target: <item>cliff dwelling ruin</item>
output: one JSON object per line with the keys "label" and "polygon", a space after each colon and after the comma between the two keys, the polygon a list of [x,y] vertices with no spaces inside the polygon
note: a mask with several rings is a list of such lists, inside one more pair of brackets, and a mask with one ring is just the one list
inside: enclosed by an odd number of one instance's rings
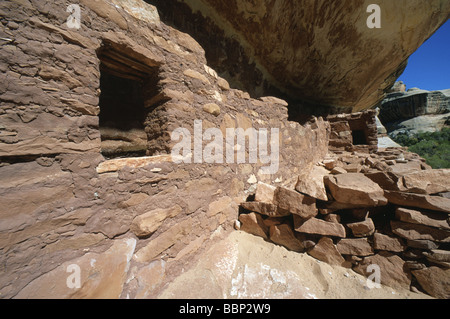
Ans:
{"label": "cliff dwelling ruin", "polygon": [[[314,1],[314,6],[291,1],[189,1],[93,0],[55,1],[15,0],[0,2],[0,260],[0,298],[133,298],[184,297],[235,298],[311,298],[294,273],[266,267],[261,270],[265,277],[254,282],[255,294],[245,295],[252,265],[240,264],[239,246],[230,235],[245,232],[265,239],[256,246],[269,243],[274,247],[345,269],[356,278],[367,278],[367,265],[378,264],[383,274],[381,284],[399,290],[402,297],[448,298],[449,202],[449,170],[433,170],[423,159],[403,148],[378,148],[375,108],[405,66],[406,59],[449,18],[450,2],[442,0],[422,1],[379,1],[382,13],[397,12],[394,19],[388,13],[381,29],[368,31],[364,21],[357,20],[365,10],[365,1]],[[177,128],[186,128],[193,137],[195,120],[202,120],[203,130],[216,128],[224,135],[228,128],[279,130],[279,170],[268,175],[261,169],[267,165],[260,160],[255,163],[175,163],[170,156],[175,143],[170,136]],[[68,27],[69,5],[80,6],[80,28]],[[196,290],[179,283],[189,271],[195,271],[189,282],[203,288]],[[79,269],[78,285],[67,283],[73,269]],[[198,277],[195,268],[204,262],[209,270]],[[231,151],[250,154],[248,144]],[[357,294],[373,293],[358,285]],[[277,278],[297,286],[280,285]],[[326,267],[315,262],[311,268]]]}
{"label": "cliff dwelling ruin", "polygon": [[369,110],[369,111],[347,114],[331,115],[326,118],[330,123],[331,127],[330,142],[330,149],[335,150],[344,150],[351,151],[364,150],[369,153],[376,152],[378,149],[378,135],[376,121],[376,110]]}

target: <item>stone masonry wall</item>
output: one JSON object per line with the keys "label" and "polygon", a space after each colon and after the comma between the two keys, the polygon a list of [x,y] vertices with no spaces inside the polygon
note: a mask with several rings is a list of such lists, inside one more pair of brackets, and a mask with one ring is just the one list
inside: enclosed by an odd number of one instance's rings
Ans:
{"label": "stone masonry wall", "polygon": [[436,298],[450,299],[450,198],[450,169],[433,170],[417,155],[400,148],[387,148],[373,153],[347,152],[331,153],[308,173],[299,175],[295,189],[259,183],[253,200],[241,203],[244,210],[239,217],[238,228],[296,252],[305,253],[330,264],[351,268],[370,279],[366,285],[367,289],[372,289],[377,283],[426,293]]}
{"label": "stone masonry wall", "polygon": [[[165,284],[191,265],[210,243],[231,231],[239,210],[238,204],[256,189],[257,181],[294,188],[297,174],[321,160],[328,151],[329,124],[320,118],[303,125],[289,121],[285,102],[273,97],[251,99],[247,93],[232,88],[207,65],[203,49],[189,36],[161,23],[155,8],[137,0],[119,1],[59,1],[13,0],[0,3],[0,35],[2,44],[0,58],[0,297],[5,298],[137,298],[155,297]],[[279,170],[274,174],[262,174],[263,163],[175,163],[169,154],[176,144],[170,135],[176,128],[185,128],[193,134],[194,120],[202,120],[202,129],[217,128],[224,132],[229,128],[279,128]],[[144,102],[147,112],[144,122],[145,135],[139,135],[147,144],[146,156],[105,159],[99,120],[102,110],[99,105],[101,68],[108,58],[115,59],[110,67],[119,75],[132,71],[132,76],[144,79]],[[72,29],[67,26],[67,7],[77,3],[81,10],[81,29]],[[98,57],[103,47],[112,50],[103,61]],[[81,282],[71,281],[78,268]],[[121,147],[129,141],[122,137]],[[126,61],[122,69],[117,61]],[[247,159],[250,150],[246,145]]]}
{"label": "stone masonry wall", "polygon": [[329,115],[326,119],[330,122],[331,127],[330,144],[330,150],[336,151],[355,151],[376,152],[378,148],[378,137],[376,121],[376,110],[367,110],[367,111],[348,114]]}

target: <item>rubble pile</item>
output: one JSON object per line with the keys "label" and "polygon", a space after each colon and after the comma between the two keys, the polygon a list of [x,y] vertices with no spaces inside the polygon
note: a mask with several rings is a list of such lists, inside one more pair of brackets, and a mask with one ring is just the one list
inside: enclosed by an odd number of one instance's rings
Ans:
{"label": "rubble pile", "polygon": [[436,298],[450,298],[450,292],[450,169],[431,169],[422,158],[401,148],[378,149],[375,153],[341,152],[333,153],[305,173],[300,175],[294,189],[259,183],[253,198],[243,203],[238,225],[240,229],[300,253],[306,253],[324,262],[350,268],[359,273],[369,277],[373,272],[371,265],[376,265],[380,268],[381,283],[393,287],[401,287],[424,292]]}

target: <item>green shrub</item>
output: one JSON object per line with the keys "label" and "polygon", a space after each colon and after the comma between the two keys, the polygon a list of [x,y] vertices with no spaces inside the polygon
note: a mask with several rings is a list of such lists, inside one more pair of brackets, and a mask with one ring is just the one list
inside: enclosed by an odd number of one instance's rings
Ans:
{"label": "green shrub", "polygon": [[441,168],[450,168],[450,128],[445,128],[438,132],[425,132],[412,135],[408,135],[407,133],[401,133],[394,137],[392,137],[394,141],[403,146],[408,147],[409,151],[416,153],[423,157],[429,165],[436,169]]}

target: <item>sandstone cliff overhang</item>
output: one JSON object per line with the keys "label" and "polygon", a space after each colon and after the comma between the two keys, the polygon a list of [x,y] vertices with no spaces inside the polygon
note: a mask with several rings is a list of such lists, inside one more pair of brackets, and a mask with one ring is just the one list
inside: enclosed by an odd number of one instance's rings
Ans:
{"label": "sandstone cliff overhang", "polygon": [[[375,150],[371,147],[377,130],[373,111],[335,117],[336,121],[313,118],[303,125],[289,119],[286,101],[269,95],[255,100],[246,92],[233,88],[208,65],[203,48],[188,35],[159,21],[156,8],[139,0],[79,0],[74,2],[13,0],[0,2],[0,236],[0,298],[84,298],[99,299],[122,298],[163,298],[168,284],[195,265],[199,257],[204,256],[221,270],[219,275],[212,270],[200,274],[209,281],[201,287],[184,283],[183,287],[191,292],[217,298],[232,296],[233,286],[216,287],[224,282],[238,283],[238,268],[248,269],[235,262],[233,249],[217,262],[209,253],[212,244],[230,234],[241,210],[238,204],[254,196],[256,202],[246,202],[268,215],[277,213],[310,217],[312,221],[293,230],[285,225],[272,224],[269,228],[270,241],[284,243],[297,234],[306,234],[301,245],[313,247],[316,258],[329,247],[334,251],[334,262],[343,258],[330,237],[314,243],[315,236],[332,231],[346,242],[339,244],[349,253],[352,242],[372,249],[367,238],[341,238],[349,234],[364,236],[374,230],[370,221],[342,220],[333,212],[355,204],[352,193],[358,194],[357,205],[378,207],[386,201],[374,184],[383,183],[389,202],[402,206],[417,208],[417,212],[401,211],[397,220],[387,220],[385,224],[407,239],[428,241],[412,244],[426,250],[427,256],[447,269],[448,231],[431,231],[432,226],[446,226],[448,214],[437,219],[423,210],[450,211],[450,200],[433,194],[450,191],[448,172],[432,172],[418,155],[396,150]],[[425,261],[416,279],[425,290],[431,285],[431,294],[447,298],[448,272]],[[387,266],[395,262],[393,275],[404,277],[402,258],[380,254],[372,256],[352,256],[352,261]],[[352,185],[344,177],[336,177],[336,186],[344,191],[331,202],[322,179],[329,174],[355,174],[362,185]],[[230,142],[222,138],[228,131],[258,130],[258,143]],[[261,297],[279,296],[280,288],[286,291],[277,272],[271,269],[262,273],[278,282],[273,286],[253,275],[273,295],[257,295]],[[171,133],[181,130],[187,137],[185,161],[180,162],[172,151],[180,145]],[[80,8],[79,30],[68,25],[73,17],[70,8]],[[334,144],[341,140],[343,149],[327,156],[331,132]],[[263,197],[270,198],[270,189],[276,189],[276,204],[257,202]],[[315,262],[303,270],[323,278]],[[221,151],[224,144],[231,145],[231,159]],[[367,212],[356,211],[352,217],[363,218]],[[267,172],[267,161],[279,170]],[[288,246],[297,251],[301,246],[294,241]],[[262,183],[268,184],[264,197],[260,192]],[[372,248],[388,246],[382,239]],[[366,171],[373,179],[373,183],[363,178]],[[361,196],[361,189],[370,191],[369,197]],[[287,275],[285,282],[298,284]],[[413,231],[423,232],[425,236],[414,236]],[[212,153],[222,155],[210,161]],[[419,171],[414,175],[403,176],[410,171]],[[284,265],[285,256],[275,262]],[[424,221],[432,225],[412,225]],[[258,148],[259,158],[251,157]],[[248,216],[247,221],[262,220]],[[347,224],[352,231],[343,233]],[[371,154],[359,153],[366,148]],[[373,226],[379,226],[374,215]],[[406,257],[415,255],[407,250]]]}
{"label": "sandstone cliff overhang", "polygon": [[333,1],[245,0],[220,1],[216,0],[146,0],[157,6],[163,19],[191,34],[205,49],[208,63],[233,85],[256,96],[277,93],[287,99],[300,100],[299,107],[306,109],[305,104],[322,105],[327,110],[354,112],[370,108],[377,104],[406,67],[408,57],[449,18],[450,2],[445,0],[376,0],[381,10],[381,28],[370,29],[367,25],[369,14],[366,9],[374,1],[360,0]]}

